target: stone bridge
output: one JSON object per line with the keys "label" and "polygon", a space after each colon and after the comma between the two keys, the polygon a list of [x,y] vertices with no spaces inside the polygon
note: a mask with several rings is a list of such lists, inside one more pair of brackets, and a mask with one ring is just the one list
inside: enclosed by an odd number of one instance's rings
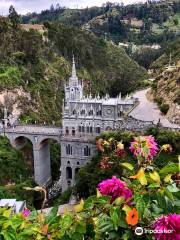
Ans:
{"label": "stone bridge", "polygon": [[62,135],[62,129],[57,127],[48,126],[26,125],[19,125],[15,127],[4,128],[4,132],[2,134],[6,135],[10,142],[13,147],[19,150],[23,148],[26,144],[28,139],[32,144],[33,148],[34,166],[34,175],[35,181],[38,185],[45,186],[49,185],[51,181],[50,155],[50,149],[48,140],[51,139],[55,140],[60,144],[61,139]]}

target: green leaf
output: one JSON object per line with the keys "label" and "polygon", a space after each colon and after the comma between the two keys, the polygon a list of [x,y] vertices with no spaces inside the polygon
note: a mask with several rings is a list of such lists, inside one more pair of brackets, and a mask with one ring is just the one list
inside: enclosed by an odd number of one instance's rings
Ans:
{"label": "green leaf", "polygon": [[156,197],[158,204],[158,206],[164,210],[165,211],[166,211],[166,207],[167,207],[166,203],[166,199],[165,196],[158,192],[156,193]]}
{"label": "green leaf", "polygon": [[176,183],[174,183],[172,184],[167,186],[167,189],[171,192],[178,192],[179,190],[176,185]]}
{"label": "green leaf", "polygon": [[151,179],[159,184],[160,184],[160,178],[159,174],[155,171],[151,172],[149,172],[149,175]]}
{"label": "green leaf", "polygon": [[126,168],[127,168],[127,169],[132,171],[134,168],[132,164],[125,162],[126,163],[121,163],[120,165]]}
{"label": "green leaf", "polygon": [[119,208],[114,207],[110,209],[110,216],[112,221],[114,225],[115,230],[117,231],[119,224],[119,218],[120,214],[118,213],[120,213]]}
{"label": "green leaf", "polygon": [[137,208],[139,218],[142,219],[143,217],[146,205],[144,201],[141,199],[139,199],[136,204],[136,210]]}
{"label": "green leaf", "polygon": [[99,225],[98,227],[100,232],[103,233],[108,232],[114,230],[114,225],[111,219],[112,218],[106,217],[102,217],[104,218],[99,219]]}
{"label": "green leaf", "polygon": [[149,149],[146,145],[145,147],[144,145],[143,150],[145,158],[147,158],[149,153]]}
{"label": "green leaf", "polygon": [[86,222],[80,221],[81,222],[77,222],[76,225],[75,231],[79,233],[84,234],[86,233]]}
{"label": "green leaf", "polygon": [[159,173],[162,179],[163,177],[163,180],[166,176],[166,175],[170,174],[174,174],[179,172],[179,164],[177,163],[172,163],[162,168],[159,172]]}
{"label": "green leaf", "polygon": [[151,183],[153,184],[149,184],[148,188],[159,188],[160,185],[157,183]]}
{"label": "green leaf", "polygon": [[170,174],[166,175],[166,177],[164,178],[164,182],[168,183],[169,181],[170,183],[172,174]]}
{"label": "green leaf", "polygon": [[168,188],[165,188],[164,194],[165,192],[165,194],[169,199],[174,200],[174,198],[172,192],[169,191]]}

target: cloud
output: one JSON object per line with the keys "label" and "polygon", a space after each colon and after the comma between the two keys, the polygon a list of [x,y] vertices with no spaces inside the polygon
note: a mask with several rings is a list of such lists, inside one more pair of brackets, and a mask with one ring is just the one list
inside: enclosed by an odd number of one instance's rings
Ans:
{"label": "cloud", "polygon": [[[81,8],[95,6],[100,6],[104,3],[108,1],[106,0],[60,0],[0,0],[0,14],[7,14],[9,9],[10,5],[13,5],[18,13],[25,14],[29,12],[40,12],[40,11],[45,9],[49,9],[52,3],[55,7],[57,3],[59,3],[61,7],[62,6],[73,8]],[[138,0],[121,0],[119,1],[114,1],[117,2],[123,2],[124,4],[135,3],[133,2],[138,2]],[[139,1],[144,1],[145,3],[145,0],[141,0]]]}

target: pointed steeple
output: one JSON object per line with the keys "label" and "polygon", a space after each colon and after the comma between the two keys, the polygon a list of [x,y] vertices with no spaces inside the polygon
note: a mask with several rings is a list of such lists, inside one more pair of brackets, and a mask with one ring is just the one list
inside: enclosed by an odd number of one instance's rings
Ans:
{"label": "pointed steeple", "polygon": [[76,66],[74,56],[73,54],[72,65],[72,74],[70,78],[69,79],[69,85],[72,86],[77,86],[78,84],[78,79],[76,73]]}
{"label": "pointed steeple", "polygon": [[75,78],[77,78],[76,73],[76,67],[75,63],[74,54],[73,55],[72,68],[72,76],[70,77]]}

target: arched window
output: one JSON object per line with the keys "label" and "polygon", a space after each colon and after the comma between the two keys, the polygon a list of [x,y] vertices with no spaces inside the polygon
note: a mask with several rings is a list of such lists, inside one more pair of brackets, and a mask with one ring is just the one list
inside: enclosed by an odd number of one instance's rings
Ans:
{"label": "arched window", "polygon": [[75,131],[76,133],[75,128],[75,127],[72,127],[72,136],[75,136]]}
{"label": "arched window", "polygon": [[67,126],[65,131],[66,133],[66,135],[69,135],[69,130]]}
{"label": "arched window", "polygon": [[100,133],[101,131],[100,127],[96,127],[96,133]]}
{"label": "arched window", "polygon": [[72,179],[72,168],[68,166],[67,168],[66,166],[66,179]]}
{"label": "arched window", "polygon": [[81,111],[81,115],[85,115],[85,109],[82,109]]}
{"label": "arched window", "polygon": [[119,111],[118,113],[118,117],[122,117],[123,115],[123,111]]}
{"label": "arched window", "polygon": [[89,116],[93,116],[93,110],[91,109],[88,114]]}
{"label": "arched window", "polygon": [[66,154],[68,155],[72,155],[72,147],[69,143],[66,147]]}
{"label": "arched window", "polygon": [[76,115],[76,110],[74,108],[73,113],[73,115]]}
{"label": "arched window", "polygon": [[78,160],[77,165],[80,165],[80,162]]}
{"label": "arched window", "polygon": [[71,186],[71,181],[69,179],[67,182],[68,187],[69,186]]}
{"label": "arched window", "polygon": [[91,149],[87,146],[85,146],[84,149],[84,156],[90,156],[91,154]]}
{"label": "arched window", "polygon": [[98,115],[96,116],[101,116],[102,115],[102,111],[100,110],[101,109],[97,110],[96,114]]}

